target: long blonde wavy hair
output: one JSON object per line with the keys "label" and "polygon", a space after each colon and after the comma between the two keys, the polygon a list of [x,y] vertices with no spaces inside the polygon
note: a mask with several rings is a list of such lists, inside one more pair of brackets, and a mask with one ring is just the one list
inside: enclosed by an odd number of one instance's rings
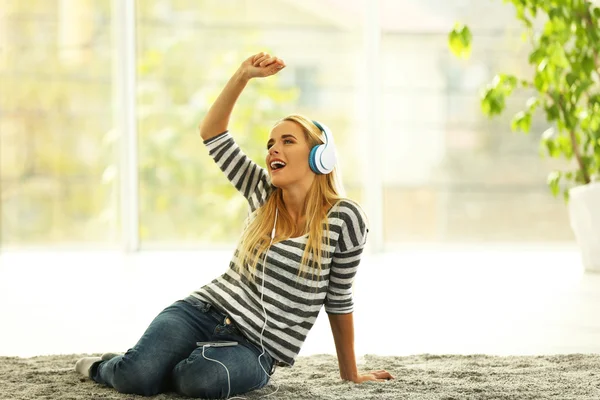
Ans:
{"label": "long blonde wavy hair", "polygon": [[[298,272],[298,277],[303,276],[310,272],[313,280],[320,277],[322,268],[321,263],[321,256],[329,256],[328,252],[323,252],[323,235],[327,238],[327,246],[329,246],[329,227],[327,215],[332,206],[341,199],[344,191],[336,167],[331,173],[324,175],[317,174],[306,197],[303,212],[306,217],[305,225],[303,231],[308,234],[307,243],[301,261],[301,266]],[[238,259],[242,261],[237,264],[237,272],[254,280],[259,260],[262,262],[263,256],[271,241],[271,235],[275,219],[276,210],[278,210],[276,233],[273,243],[289,239],[296,230],[291,216],[288,212],[283,201],[283,193],[281,188],[275,188],[262,206],[255,211],[256,215],[249,223],[242,235],[239,248]],[[298,114],[292,114],[278,121],[275,125],[285,121],[294,122],[300,126],[304,133],[309,149],[324,142],[321,131],[310,119]]]}

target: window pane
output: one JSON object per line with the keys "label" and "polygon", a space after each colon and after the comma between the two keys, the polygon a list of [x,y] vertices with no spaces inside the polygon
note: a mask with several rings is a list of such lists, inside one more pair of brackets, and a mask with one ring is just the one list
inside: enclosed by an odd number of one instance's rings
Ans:
{"label": "window pane", "polygon": [[112,126],[112,101],[111,2],[86,0],[34,1],[9,0],[0,2],[0,39],[3,50],[0,57],[0,162],[1,218],[2,245],[24,245],[37,243],[78,242],[115,242],[118,238],[117,187],[107,170],[115,170],[116,158],[114,145],[109,136]]}
{"label": "window pane", "polygon": [[[269,131],[277,120],[291,113],[300,113],[327,124],[332,130],[342,159],[340,163],[347,194],[360,201],[361,162],[355,139],[359,132],[359,76],[361,65],[361,2],[347,2],[327,8],[312,8],[299,2],[237,1],[204,2],[144,0],[137,2],[139,43],[138,50],[138,87],[140,162],[140,230],[142,243],[199,241],[210,242],[229,242],[238,240],[248,208],[245,198],[236,192],[209,156],[198,133],[197,125],[229,78],[244,59],[260,51],[267,51],[284,59],[288,68],[268,79],[251,81],[238,101],[231,120],[230,130],[244,151],[263,167]],[[351,21],[343,16],[349,8],[354,9]]]}
{"label": "window pane", "polygon": [[[438,0],[412,1],[398,19],[389,18],[397,2],[386,0],[383,4],[382,23],[383,27],[382,50],[383,64],[384,148],[384,234],[386,242],[521,241],[572,240],[564,203],[561,198],[555,199],[545,184],[547,174],[562,163],[539,157],[539,137],[549,126],[541,115],[534,119],[531,134],[512,133],[510,127],[512,116],[525,105],[530,93],[516,93],[509,102],[503,116],[490,120],[482,114],[478,91],[499,72],[514,73],[522,77],[530,76],[527,63],[528,46],[520,38],[521,31],[514,22],[514,7],[508,4],[470,0]],[[457,20],[467,23],[473,29],[473,53],[467,62],[453,58],[447,46],[447,34]]]}

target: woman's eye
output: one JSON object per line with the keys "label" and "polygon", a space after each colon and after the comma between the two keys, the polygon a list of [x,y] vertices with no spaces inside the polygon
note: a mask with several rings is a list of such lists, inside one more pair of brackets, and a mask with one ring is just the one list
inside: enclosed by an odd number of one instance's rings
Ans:
{"label": "woman's eye", "polygon": [[[295,142],[291,139],[283,139],[283,143],[286,144],[292,144]],[[274,144],[267,144],[266,149],[269,150],[273,145]]]}

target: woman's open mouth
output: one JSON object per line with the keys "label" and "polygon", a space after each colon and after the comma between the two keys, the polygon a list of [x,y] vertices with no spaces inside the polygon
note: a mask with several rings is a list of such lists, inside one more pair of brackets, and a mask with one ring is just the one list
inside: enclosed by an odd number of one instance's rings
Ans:
{"label": "woman's open mouth", "polygon": [[286,164],[283,162],[278,160],[276,161],[271,162],[270,166],[273,173],[282,170],[284,167],[285,169]]}

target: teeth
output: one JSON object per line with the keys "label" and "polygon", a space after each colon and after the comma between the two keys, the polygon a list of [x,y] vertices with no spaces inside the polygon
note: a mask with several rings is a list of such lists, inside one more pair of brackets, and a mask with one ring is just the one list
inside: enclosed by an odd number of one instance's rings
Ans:
{"label": "teeth", "polygon": [[272,169],[281,168],[285,166],[286,166],[286,164],[280,161],[274,161],[271,163],[271,167]]}

